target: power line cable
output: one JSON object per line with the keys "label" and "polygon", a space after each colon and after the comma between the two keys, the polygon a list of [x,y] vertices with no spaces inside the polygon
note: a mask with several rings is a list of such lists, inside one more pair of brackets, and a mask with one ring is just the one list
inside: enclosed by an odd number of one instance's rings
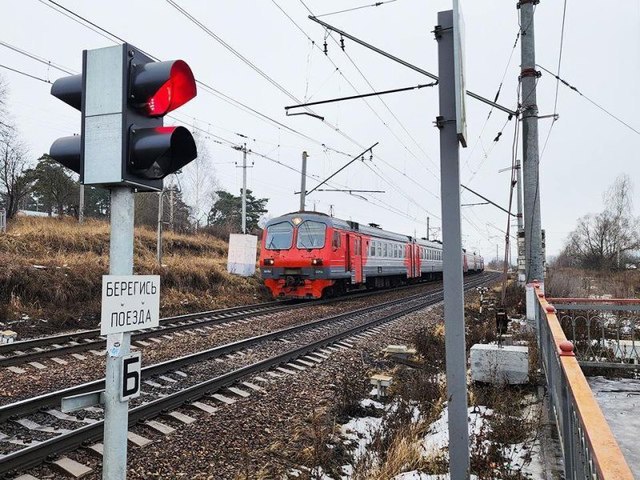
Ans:
{"label": "power line cable", "polygon": [[[198,84],[204,87],[206,91],[215,95],[234,105],[237,104],[250,111],[262,118],[278,125],[298,135],[300,135],[328,149],[344,155],[349,155],[345,153],[327,146],[327,145],[289,127],[268,116],[217,90],[204,82],[198,81]],[[119,43],[113,39],[126,43],[125,40],[82,16],[59,4],[52,0],[48,0],[48,2],[54,4],[62,10],[47,5],[43,0],[38,0],[53,10],[71,19],[108,39],[114,43]],[[355,144],[361,147],[359,143],[340,130],[330,124],[327,124],[343,136]],[[151,58],[157,60],[157,58],[147,52],[142,51]],[[52,83],[36,77],[32,77],[47,83]],[[420,223],[421,220],[413,219]],[[109,34],[112,38],[105,36]],[[294,101],[300,101],[294,98]],[[171,0],[167,0],[170,4]]]}
{"label": "power line cable", "polygon": [[15,69],[11,67],[7,66],[3,64],[0,64],[0,67],[19,74],[33,79],[38,80],[44,83],[50,84],[53,83],[48,80],[25,72],[21,70]]}
{"label": "power line cable", "polygon": [[[363,99],[365,103],[374,114],[392,134],[411,156],[413,156],[427,171],[436,178],[440,178],[438,174],[430,170],[428,166],[417,157],[406,145],[374,109],[367,100]],[[420,145],[388,105],[380,96],[378,99],[384,106],[408,136],[425,156],[437,169],[438,167],[433,160]],[[374,93],[376,90],[366,76],[348,53],[344,51],[346,57],[369,86]],[[337,46],[343,47],[330,31],[327,34]],[[361,94],[352,83],[341,73],[344,79],[354,90],[357,94]],[[306,4],[303,0],[299,1],[311,15],[315,16],[312,10]]]}
{"label": "power line cable", "polygon": [[[195,25],[208,35],[219,43],[270,83],[287,96],[297,103],[302,103],[297,97],[290,92],[283,86],[243,55],[217,35],[195,17],[173,0],[166,0],[168,4],[173,7]],[[323,123],[348,140],[361,148],[365,148],[360,143],[336,126],[323,120]],[[314,112],[306,107],[307,112],[315,116],[320,117]]]}
{"label": "power line cable", "polygon": [[343,10],[317,15],[317,17],[322,17],[339,14],[358,10],[373,7],[377,7],[386,4],[394,2],[398,0],[387,0],[385,1],[380,1],[373,4],[359,6]]}
{"label": "power line cable", "polygon": [[65,73],[72,75],[74,72],[66,68],[56,64],[36,55],[31,53],[27,51],[14,46],[6,42],[0,40],[0,45],[1,45],[18,53],[28,57],[41,63],[54,68]]}
{"label": "power line cable", "polygon": [[[560,81],[557,77],[556,82],[554,104],[553,116],[552,121],[546,136],[541,153],[540,154],[540,159],[543,157],[552,131],[555,124],[558,118],[557,112],[557,108],[559,89]],[[557,72],[556,76],[559,77],[561,70],[562,54],[563,50],[565,26],[567,4],[567,0],[564,0],[563,12],[562,21],[559,50]]]}
{"label": "power line cable", "polygon": [[[293,128],[288,126],[269,116],[220,91],[200,80],[196,80],[197,84],[204,88],[204,91],[261,120],[275,125],[330,150],[345,156],[350,156],[349,154],[328,146],[324,143],[313,138]],[[56,12],[91,30],[116,44],[120,42],[126,42],[124,39],[69,9],[51,0],[37,0],[41,3]],[[144,52],[151,58],[157,60],[157,58],[147,52]],[[52,7],[49,3],[55,4],[58,8]]]}
{"label": "power line cable", "polygon": [[551,75],[558,80],[564,85],[577,93],[582,97],[612,118],[614,119],[635,133],[640,135],[640,131],[639,131],[600,105],[590,98],[585,95],[581,92],[574,86],[569,83],[541,65],[539,64],[535,64],[540,68]]}

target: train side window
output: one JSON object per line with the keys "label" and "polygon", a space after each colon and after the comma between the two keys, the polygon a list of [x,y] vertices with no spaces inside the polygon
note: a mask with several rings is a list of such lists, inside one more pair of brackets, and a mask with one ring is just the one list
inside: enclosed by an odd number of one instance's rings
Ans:
{"label": "train side window", "polygon": [[340,232],[334,230],[332,240],[332,245],[333,249],[338,249],[341,245],[341,241]]}
{"label": "train side window", "polygon": [[382,244],[380,241],[376,241],[376,256],[381,257],[382,255]]}
{"label": "train side window", "polygon": [[370,250],[369,254],[370,256],[374,256],[376,255],[375,248],[375,243],[374,241],[370,241],[369,244]]}

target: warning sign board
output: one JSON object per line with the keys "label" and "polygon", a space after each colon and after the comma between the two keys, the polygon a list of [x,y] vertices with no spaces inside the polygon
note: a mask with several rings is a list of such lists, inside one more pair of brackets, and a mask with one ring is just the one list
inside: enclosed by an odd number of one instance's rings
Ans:
{"label": "warning sign board", "polygon": [[159,325],[160,281],[160,275],[130,275],[126,276],[104,275],[102,285],[101,334],[104,335],[156,327]]}

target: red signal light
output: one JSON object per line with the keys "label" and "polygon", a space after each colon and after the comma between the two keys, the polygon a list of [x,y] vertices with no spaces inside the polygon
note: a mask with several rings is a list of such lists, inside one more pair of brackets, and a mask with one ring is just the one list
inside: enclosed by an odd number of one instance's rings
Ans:
{"label": "red signal light", "polygon": [[180,107],[196,96],[196,86],[194,77],[191,70],[187,64],[183,60],[178,60],[172,63],[169,74],[169,77],[148,100],[146,107],[147,114],[151,116],[161,116]]}
{"label": "red signal light", "polygon": [[181,60],[160,62],[150,62],[136,65],[132,72],[130,96],[130,104],[150,117],[160,117],[182,106],[196,96],[196,83],[192,72],[187,63]]}

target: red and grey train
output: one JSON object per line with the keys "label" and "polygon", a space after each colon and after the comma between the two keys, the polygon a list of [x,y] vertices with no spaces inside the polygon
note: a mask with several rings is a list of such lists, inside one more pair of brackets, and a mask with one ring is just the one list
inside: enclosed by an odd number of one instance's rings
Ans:
{"label": "red and grey train", "polygon": [[[276,298],[292,298],[309,299],[340,294],[353,289],[395,286],[403,283],[442,278],[442,243],[385,231],[374,226],[367,226],[313,212],[296,212],[272,219],[267,222],[263,235],[259,263],[265,284]],[[484,270],[484,261],[480,255],[463,252],[463,272],[479,272]]]}

